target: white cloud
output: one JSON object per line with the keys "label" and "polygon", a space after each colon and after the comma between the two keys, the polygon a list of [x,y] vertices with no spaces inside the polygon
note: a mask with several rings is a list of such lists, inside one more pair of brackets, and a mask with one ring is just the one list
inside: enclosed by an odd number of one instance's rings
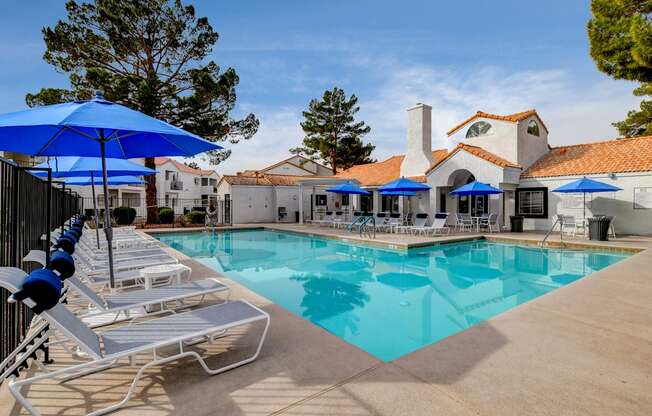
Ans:
{"label": "white cloud", "polygon": [[[556,145],[592,141],[616,137],[617,132],[610,123],[623,119],[627,111],[637,107],[638,101],[631,93],[633,85],[625,82],[603,79],[591,85],[576,82],[569,73],[559,70],[524,71],[508,73],[502,69],[490,67],[460,73],[447,68],[419,65],[406,65],[388,61],[359,59],[352,64],[364,69],[379,82],[377,88],[365,91],[360,101],[359,118],[366,121],[373,129],[367,138],[376,145],[374,157],[380,160],[392,155],[404,152],[406,136],[406,109],[419,101],[433,106],[433,148],[446,147],[447,141],[446,131],[479,110],[500,114],[506,114],[536,108],[549,129],[551,145]],[[289,148],[299,145],[303,135],[299,125],[303,108],[289,106],[278,109],[243,103],[241,107],[253,112],[260,118],[261,126],[254,139],[234,145],[232,156],[217,168],[220,173],[234,173],[241,170],[261,168],[287,157]]]}

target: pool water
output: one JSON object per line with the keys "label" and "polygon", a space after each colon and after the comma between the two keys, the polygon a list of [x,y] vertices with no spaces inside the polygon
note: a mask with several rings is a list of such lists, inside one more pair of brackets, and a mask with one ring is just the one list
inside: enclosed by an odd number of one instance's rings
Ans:
{"label": "pool water", "polygon": [[392,360],[449,336],[626,258],[627,254],[593,251],[563,250],[490,242],[483,240],[418,248],[403,251],[377,248],[296,234],[261,230],[207,233],[163,234],[156,236],[159,240],[238,282],[287,309],[384,361]]}

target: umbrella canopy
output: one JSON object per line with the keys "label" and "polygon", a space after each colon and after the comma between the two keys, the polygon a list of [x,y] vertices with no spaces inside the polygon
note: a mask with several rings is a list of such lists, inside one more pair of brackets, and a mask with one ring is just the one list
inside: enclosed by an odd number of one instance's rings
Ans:
{"label": "umbrella canopy", "polygon": [[474,181],[456,189],[449,194],[453,195],[460,196],[486,195],[499,194],[503,192],[503,191],[488,184],[476,181]]}
{"label": "umbrella canopy", "polygon": [[414,191],[380,191],[380,194],[384,196],[416,196],[416,192]]}
{"label": "umbrella canopy", "polygon": [[[103,179],[100,177],[74,177],[68,179],[65,181],[66,185],[85,186],[103,185]],[[130,176],[113,176],[108,179],[108,185],[122,185],[141,184],[145,183],[142,177]]]}
{"label": "umbrella canopy", "polygon": [[350,182],[348,182],[326,189],[326,192],[329,192],[339,194],[348,194],[367,195],[371,193],[361,188],[357,185]]}
{"label": "umbrella canopy", "polygon": [[[37,156],[84,156],[128,159],[132,158],[166,156],[191,156],[221,147],[172,125],[121,105],[103,99],[98,93],[94,99],[37,107],[31,109],[0,115],[0,150],[9,151]],[[100,141],[105,143],[105,152],[101,151]]]}
{"label": "umbrella canopy", "polygon": [[562,193],[583,193],[583,222],[586,223],[586,193],[613,192],[621,190],[621,188],[584,177],[580,179],[569,183],[553,190],[553,192]]}
{"label": "umbrella canopy", "polygon": [[406,178],[400,178],[400,179],[393,181],[382,186],[379,189],[380,192],[387,191],[411,191],[413,192],[426,191],[432,188],[425,184],[417,182],[413,180]]}
{"label": "umbrella canopy", "polygon": [[[81,157],[69,156],[67,157],[57,157],[40,164],[35,167],[40,168],[48,168],[52,169],[52,177],[58,178],[67,177],[90,177],[91,175],[97,178],[102,178],[102,159],[97,157]],[[124,159],[106,158],[107,170],[108,177],[117,176],[140,176],[156,174],[157,171]],[[32,173],[37,176],[47,176],[47,172],[39,171],[33,171]],[[102,184],[101,179],[100,181],[95,184]]]}
{"label": "umbrella canopy", "polygon": [[583,178],[569,183],[553,190],[553,192],[566,193],[588,193],[611,192],[622,190],[621,188],[608,184],[584,177]]}
{"label": "umbrella canopy", "polygon": [[[109,208],[108,181],[106,158],[117,158],[124,159],[163,156],[192,156],[199,153],[222,148],[217,145],[165,122],[118,104],[106,100],[97,92],[95,99],[46,106],[0,115],[0,150],[20,153],[37,156],[81,156],[100,157],[102,161],[103,193],[104,206]],[[109,210],[105,209],[105,230],[106,235],[109,265],[110,287],[115,287],[113,260],[112,231]]]}

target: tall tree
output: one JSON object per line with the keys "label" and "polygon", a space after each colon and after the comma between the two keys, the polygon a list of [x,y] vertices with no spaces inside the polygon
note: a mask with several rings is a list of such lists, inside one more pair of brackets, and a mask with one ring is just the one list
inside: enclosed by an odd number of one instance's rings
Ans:
{"label": "tall tree", "polygon": [[[617,79],[641,82],[640,86],[633,91],[636,96],[650,96],[652,91],[652,21],[649,17],[652,13],[652,1],[646,0],[591,0],[592,17],[588,24],[588,32],[590,43],[590,53],[599,70]],[[643,99],[639,110],[629,111],[627,119],[613,124],[618,128],[620,134],[627,136],[637,136],[652,133],[652,101]]]}
{"label": "tall tree", "polygon": [[374,161],[370,156],[375,148],[372,144],[362,142],[361,137],[370,132],[370,127],[363,121],[355,122],[355,115],[359,110],[357,103],[358,99],[354,94],[347,99],[345,93],[342,89],[336,87],[330,90],[325,91],[321,100],[314,99],[310,101],[308,111],[303,111],[304,121],[300,124],[305,134],[302,146],[289,150],[295,154],[301,154],[313,159],[318,159],[330,165],[334,175],[340,168],[345,169],[357,164],[370,163]]}
{"label": "tall tree", "polygon": [[[60,21],[53,27],[44,27],[43,34],[46,46],[44,60],[62,72],[69,73],[70,89],[44,88],[37,93],[25,96],[28,106],[42,105],[92,97],[94,90],[101,90],[106,98],[183,128],[215,142],[228,140],[232,144],[252,137],[258,129],[259,121],[252,113],[239,120],[230,117],[236,101],[236,87],[240,81],[233,67],[222,71],[217,63],[209,59],[219,35],[213,30],[206,17],[196,17],[194,6],[182,4],[180,0],[93,0],[87,3],[71,0],[66,3],[67,19]],[[146,179],[147,222],[158,222],[155,178],[149,175]],[[207,154],[211,163],[216,164],[229,157],[230,151],[217,151]],[[144,164],[154,169],[154,158],[147,158]]]}

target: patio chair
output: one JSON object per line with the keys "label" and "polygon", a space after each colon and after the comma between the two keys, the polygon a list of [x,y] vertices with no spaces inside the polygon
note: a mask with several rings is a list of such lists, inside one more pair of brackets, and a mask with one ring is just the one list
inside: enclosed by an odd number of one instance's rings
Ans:
{"label": "patio chair", "polygon": [[389,217],[387,213],[381,212],[379,212],[375,214],[375,227],[377,231],[381,231],[385,225],[389,222]]}
{"label": "patio chair", "polygon": [[330,225],[334,228],[339,228],[340,226],[341,225],[345,223],[345,220],[343,211],[335,211],[332,221]]}
{"label": "patio chair", "polygon": [[574,236],[579,232],[583,235],[585,234],[585,228],[584,224],[582,220],[578,221],[574,216],[568,215],[562,215],[563,220],[562,224],[562,228],[561,232]]}
{"label": "patio chair", "polygon": [[[89,361],[20,379],[12,378],[8,384],[9,391],[26,410],[35,416],[39,412],[22,393],[22,388],[42,380],[68,380],[85,376],[112,368],[121,360],[127,359],[133,363],[133,358],[138,354],[151,353],[152,359],[139,368],[124,398],[120,401],[89,414],[100,415],[117,410],[129,401],[143,373],[152,366],[169,365],[174,362],[187,357],[196,359],[208,375],[215,375],[254,361],[258,357],[267,334],[270,321],[268,314],[245,300],[236,300],[111,329],[100,333],[93,330],[63,304],[59,302],[51,308],[41,312],[40,317],[63,334],[66,339],[75,344],[88,356]],[[256,322],[264,322],[264,328],[253,354],[236,362],[213,369],[208,366],[204,358],[197,351],[186,351],[186,345],[212,341],[216,336],[221,336],[231,329],[249,325]],[[27,274],[18,268],[0,268],[0,286],[15,294],[21,289]],[[161,348],[178,346],[178,352],[160,357],[157,351]],[[21,301],[27,306],[33,308],[38,305],[29,297]]]}
{"label": "patio chair", "polygon": [[482,216],[479,220],[479,228],[486,228],[490,233],[495,231],[499,233],[500,229],[498,222],[497,223],[498,214],[492,213],[487,216]]}
{"label": "patio chair", "polygon": [[446,226],[447,215],[436,216],[433,220],[433,222],[430,226],[426,226],[416,231],[417,234],[421,234],[426,235],[430,232],[433,236],[436,235],[442,235],[450,233],[450,228]]}
{"label": "patio chair", "polygon": [[401,216],[399,213],[390,213],[388,217],[387,218],[386,216],[387,220],[382,226],[382,230],[387,232],[389,233],[393,232],[396,228],[403,225],[402,223]]}
{"label": "patio chair", "polygon": [[415,216],[414,223],[411,225],[403,225],[396,227],[397,233],[405,232],[406,233],[413,232],[426,226],[428,219],[428,213],[417,213]]}
{"label": "patio chair", "polygon": [[325,226],[332,224],[334,212],[332,211],[326,211],[324,217],[319,220],[315,220],[311,223],[318,225],[318,226],[327,225]]}
{"label": "patio chair", "polygon": [[470,214],[455,213],[456,219],[455,226],[457,231],[472,231],[474,224],[473,220]]}

